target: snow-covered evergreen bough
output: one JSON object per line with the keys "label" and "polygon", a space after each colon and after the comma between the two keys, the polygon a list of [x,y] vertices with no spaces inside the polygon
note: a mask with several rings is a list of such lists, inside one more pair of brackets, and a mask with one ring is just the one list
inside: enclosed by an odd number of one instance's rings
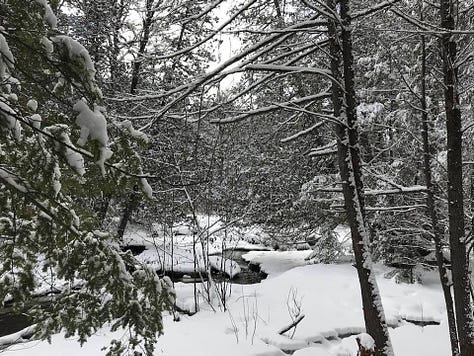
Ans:
{"label": "snow-covered evergreen bough", "polygon": [[144,194],[151,198],[151,190],[142,173],[137,149],[147,138],[133,129],[129,122],[122,123],[108,121],[105,109],[100,106],[102,93],[96,84],[94,65],[86,49],[72,38],[58,34],[56,17],[46,0],[5,0],[0,5],[0,298],[3,308],[28,314],[36,325],[33,330],[37,337],[48,338],[51,334],[63,331],[66,336],[77,335],[82,343],[99,328],[108,325],[114,330],[127,328],[127,340],[113,340],[108,353],[115,355],[138,352],[151,356],[156,338],[162,333],[162,312],[172,308],[174,293],[169,282],[158,278],[155,273],[138,264],[130,254],[123,253],[113,235],[100,230],[100,222],[95,213],[83,202],[102,196],[118,196],[134,186],[141,187]]}

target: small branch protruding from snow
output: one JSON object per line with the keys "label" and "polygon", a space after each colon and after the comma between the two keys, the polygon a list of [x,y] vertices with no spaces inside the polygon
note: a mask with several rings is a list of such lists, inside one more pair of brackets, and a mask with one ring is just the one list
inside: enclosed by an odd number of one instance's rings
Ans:
{"label": "small branch protruding from snow", "polygon": [[297,319],[296,319],[289,325],[279,330],[278,333],[279,334],[281,335],[295,327],[304,319],[305,315],[304,314],[300,314],[302,315],[299,315]]}

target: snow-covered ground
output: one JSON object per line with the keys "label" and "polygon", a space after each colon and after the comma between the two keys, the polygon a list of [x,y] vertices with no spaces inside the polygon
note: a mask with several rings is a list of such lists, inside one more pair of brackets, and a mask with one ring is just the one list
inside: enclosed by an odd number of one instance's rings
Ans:
{"label": "snow-covered ground", "polygon": [[259,242],[269,238],[262,230],[256,227],[238,228],[234,226],[226,227],[225,223],[216,216],[201,216],[197,217],[198,227],[192,228],[189,223],[182,223],[175,225],[171,231],[158,224],[153,224],[148,230],[143,227],[133,225],[129,227],[124,235],[124,245],[144,246],[145,250],[137,256],[137,259],[155,270],[163,270],[188,274],[195,273],[206,273],[206,262],[208,260],[213,269],[224,272],[232,277],[240,273],[240,268],[238,264],[228,259],[218,256],[223,250],[230,249],[259,250],[268,249]]}
{"label": "snow-covered ground", "polygon": [[[136,258],[155,270],[163,270],[189,274],[198,272],[206,273],[206,256],[209,255],[209,263],[216,270],[220,270],[232,277],[240,273],[239,265],[219,256],[225,250],[246,250],[255,252],[255,255],[249,254],[248,261],[252,262],[255,256],[262,265],[264,271],[272,274],[280,272],[306,263],[303,258],[310,256],[307,251],[278,253],[278,263],[273,263],[268,271],[266,261],[268,259],[272,260],[272,252],[261,254],[257,252],[271,249],[263,245],[264,242],[271,242],[271,238],[258,226],[243,227],[227,226],[218,216],[196,216],[197,226],[193,227],[190,222],[182,222],[173,226],[172,230],[156,223],[147,228],[142,226],[130,225],[124,235],[124,245],[144,246],[145,250]],[[340,256],[339,259],[351,260],[351,245],[348,226],[338,225],[334,231],[337,238],[347,256]]]}
{"label": "snow-covered ground", "polygon": [[[181,316],[181,321],[175,323],[170,315],[165,318],[165,333],[157,342],[155,355],[178,356],[278,356],[285,355],[282,350],[293,351],[295,356],[355,356],[357,352],[355,335],[364,331],[358,283],[355,268],[349,264],[328,265],[316,264],[308,265],[304,259],[310,251],[279,252],[271,251],[250,252],[245,258],[262,264],[263,269],[271,275],[259,284],[247,285],[232,285],[231,294],[227,299],[228,311],[223,311],[219,306],[218,298],[213,292],[211,307],[204,297],[200,298],[200,312],[192,316]],[[427,273],[422,284],[397,284],[394,279],[385,279],[386,268],[378,267],[377,274],[385,311],[390,325],[390,332],[396,356],[433,356],[450,354],[447,328],[442,295],[434,272]],[[100,331],[81,348],[74,339],[64,339],[60,334],[52,337],[52,344],[36,341],[13,346],[3,353],[7,356],[86,355],[90,356],[101,355],[100,349],[114,337],[121,337],[124,332],[112,334],[104,329]],[[178,305],[184,308],[193,306],[193,284],[176,283]],[[277,333],[299,316],[305,316],[295,329],[281,336]],[[414,325],[404,320],[437,321],[440,325],[422,327]]]}

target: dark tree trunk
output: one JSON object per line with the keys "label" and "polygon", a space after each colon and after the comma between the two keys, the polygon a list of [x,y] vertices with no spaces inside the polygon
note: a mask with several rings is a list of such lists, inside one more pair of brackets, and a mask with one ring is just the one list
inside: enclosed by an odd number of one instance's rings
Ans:
{"label": "dark tree trunk", "polygon": [[[448,200],[449,230],[449,238],[451,254],[453,288],[456,313],[457,327],[460,350],[462,356],[474,356],[474,350],[474,328],[470,294],[470,284],[468,266],[469,262],[467,256],[465,241],[465,229],[463,199],[462,139],[460,105],[457,87],[458,73],[456,62],[457,50],[455,36],[450,33],[442,34],[441,47],[443,63],[445,105],[447,137]],[[441,0],[441,27],[449,31],[455,30],[455,21],[454,17],[455,7],[453,0]]]}
{"label": "dark tree trunk", "polygon": [[[432,179],[431,162],[431,148],[429,138],[430,123],[429,121],[426,94],[426,48],[425,37],[423,34],[421,37],[422,52],[421,63],[421,90],[420,95],[421,103],[423,154],[424,152],[424,170],[425,184],[427,188],[426,202],[428,215],[431,221],[431,226],[439,275],[445,302],[447,315],[450,339],[451,344],[452,356],[459,356],[459,349],[456,324],[454,306],[446,267],[444,263],[444,259],[442,251],[443,246],[442,241],[442,232],[438,223],[438,218],[435,206],[434,193],[434,188]],[[423,10],[421,4],[420,9],[420,20],[423,21]]]}
{"label": "dark tree trunk", "polygon": [[[146,9],[145,18],[143,21],[143,32],[140,41],[137,57],[133,63],[133,67],[131,81],[130,93],[134,94],[138,85],[141,64],[146,51],[146,47],[148,43],[156,5],[154,4],[154,0],[146,0]],[[117,232],[118,239],[122,239],[128,222],[133,212],[136,208],[138,203],[137,193],[133,191],[130,195],[123,212]]]}
{"label": "dark tree trunk", "polygon": [[144,58],[143,58],[146,51],[146,47],[148,43],[155,10],[154,0],[146,0],[146,10],[145,17],[143,21],[143,27],[142,34],[140,39],[138,52],[133,65],[130,90],[131,94],[134,94],[138,85],[141,65]]}
{"label": "dark tree trunk", "polygon": [[114,0],[111,4],[113,7],[112,11],[113,21],[112,28],[112,32],[109,39],[109,43],[111,47],[109,55],[110,79],[111,85],[114,85],[118,83],[118,80],[120,68],[119,64],[120,44],[120,40],[119,36],[123,25],[123,19],[126,5],[123,0]]}
{"label": "dark tree trunk", "polygon": [[139,197],[136,191],[135,191],[130,194],[130,195],[128,200],[125,205],[119,224],[117,231],[117,239],[122,240],[127,225],[133,213],[133,212],[137,207],[138,203],[138,199]]}
{"label": "dark tree trunk", "polygon": [[96,212],[97,219],[101,227],[103,225],[105,221],[110,203],[110,196],[108,195],[104,195],[96,200],[94,204],[94,208]]}
{"label": "dark tree trunk", "polygon": [[[369,238],[365,223],[363,187],[357,125],[352,46],[351,21],[349,15],[349,0],[340,0],[337,5],[336,0],[327,0],[327,4],[336,11],[339,4],[341,14],[342,24],[339,35],[338,27],[335,21],[330,20],[329,25],[331,60],[331,68],[334,78],[332,89],[332,97],[335,116],[344,121],[337,126],[338,146],[338,160],[343,188],[346,214],[350,226],[354,253],[361,291],[366,331],[374,338],[376,347],[375,356],[388,356],[393,355],[387,327],[374,274],[371,269],[371,257],[369,249]],[[341,74],[341,62],[343,69],[343,74]],[[345,99],[345,107],[343,107],[343,99]],[[342,84],[345,90],[341,89]]]}

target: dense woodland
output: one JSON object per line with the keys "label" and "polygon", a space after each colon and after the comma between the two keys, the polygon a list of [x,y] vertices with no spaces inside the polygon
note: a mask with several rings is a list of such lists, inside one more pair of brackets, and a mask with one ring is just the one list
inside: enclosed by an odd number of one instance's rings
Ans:
{"label": "dense woodland", "polygon": [[[238,1],[214,0],[1,0],[0,9],[0,296],[4,307],[27,312],[39,324],[35,332],[43,339],[63,329],[70,335],[78,333],[84,342],[95,330],[110,321],[112,328],[131,328],[129,344],[117,341],[110,346],[110,355],[128,352],[138,346],[149,356],[162,329],[162,312],[173,309],[174,291],[167,281],[146,268],[130,270],[134,258],[120,248],[128,223],[169,227],[185,218],[198,227],[197,214],[218,215],[229,225],[260,225],[269,235],[266,245],[287,250],[302,242],[311,242],[313,262],[334,262],[342,248],[332,234],[338,224],[349,225],[362,298],[366,329],[375,341],[375,348],[366,355],[389,356],[393,354],[376,282],[371,270],[373,261],[397,267],[403,272],[420,265],[438,268],[448,316],[452,355],[474,355],[473,298],[469,264],[474,244],[474,6],[471,0],[384,0],[260,0]],[[60,289],[37,293],[38,280],[48,275],[63,281]],[[49,308],[31,307],[34,298],[55,298]]]}

